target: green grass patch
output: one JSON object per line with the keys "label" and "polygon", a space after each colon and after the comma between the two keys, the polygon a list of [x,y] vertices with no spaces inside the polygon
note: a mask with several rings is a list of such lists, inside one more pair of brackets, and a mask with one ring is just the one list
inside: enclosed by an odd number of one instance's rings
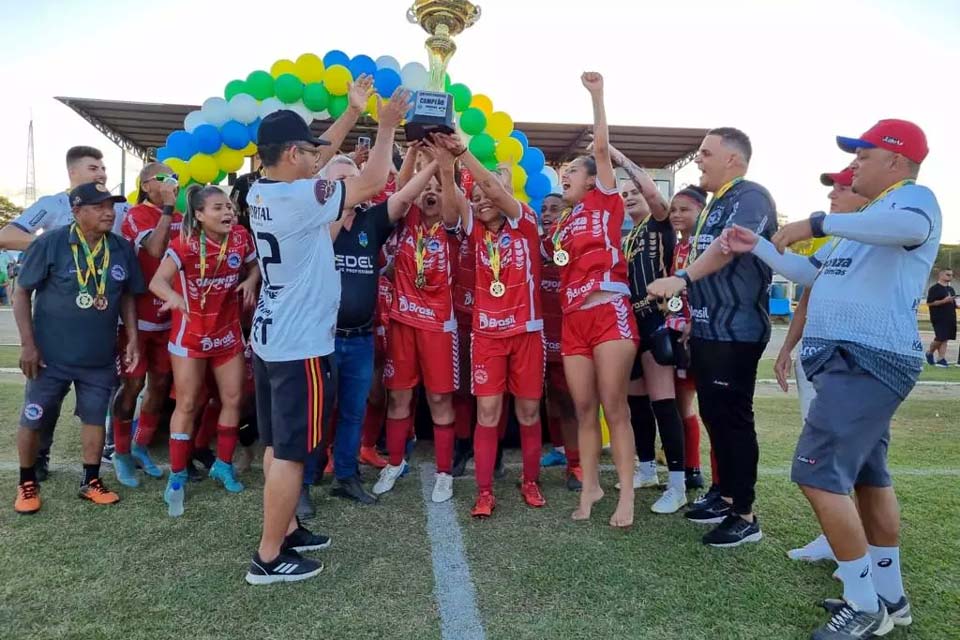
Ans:
{"label": "green grass patch", "polygon": [[20,346],[0,346],[0,368],[18,368],[19,364]]}
{"label": "green grass patch", "polygon": [[[951,363],[951,368],[942,368],[925,364],[919,379],[920,381],[931,382],[960,382],[960,367],[955,366],[955,363]],[[775,379],[774,369],[775,358],[765,358],[760,361],[757,374],[758,379]],[[789,375],[790,380],[794,378],[792,368]]]}

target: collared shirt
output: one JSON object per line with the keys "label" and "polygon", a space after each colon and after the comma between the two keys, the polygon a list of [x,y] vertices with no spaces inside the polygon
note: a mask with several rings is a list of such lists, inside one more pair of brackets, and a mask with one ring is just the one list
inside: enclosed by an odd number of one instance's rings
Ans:
{"label": "collared shirt", "polygon": [[[108,309],[100,311],[93,307],[81,310],[75,302],[80,290],[71,246],[77,245],[80,268],[84,273],[87,268],[82,247],[71,226],[61,226],[37,238],[26,250],[17,284],[25,290],[34,291],[33,320],[35,337],[43,362],[83,367],[105,367],[115,363],[117,330],[122,296],[126,294],[141,294],[145,288],[139,265],[130,244],[120,236],[110,233],[104,237],[110,252],[110,262],[101,276],[106,280],[105,294],[108,300]],[[91,275],[86,285],[91,296],[96,293],[95,277]],[[93,259],[99,269],[103,251]]]}
{"label": "collared shirt", "polygon": [[[44,196],[40,198],[10,223],[21,230],[34,235],[39,230],[46,232],[52,229],[74,223],[74,218],[68,195],[65,191],[57,194]],[[114,205],[115,217],[113,228],[114,233],[120,235],[120,228],[127,211],[132,207],[127,203],[118,203]]]}

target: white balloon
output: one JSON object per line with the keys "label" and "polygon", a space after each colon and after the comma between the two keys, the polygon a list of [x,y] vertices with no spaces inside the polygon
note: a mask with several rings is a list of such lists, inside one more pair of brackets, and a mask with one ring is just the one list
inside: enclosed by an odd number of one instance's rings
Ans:
{"label": "white balloon", "polygon": [[201,111],[203,118],[210,124],[219,127],[231,119],[227,103],[223,98],[215,97],[211,97],[204,101]]}
{"label": "white balloon", "polygon": [[387,68],[393,70],[399,74],[402,71],[398,61],[393,56],[385,55],[377,58],[375,62],[377,69],[382,69]]}
{"label": "white balloon", "polygon": [[228,112],[231,118],[244,124],[248,124],[256,120],[259,114],[259,106],[256,100],[253,96],[246,94],[237,94],[228,102]]}
{"label": "white balloon", "polygon": [[314,120],[320,121],[324,121],[332,118],[327,110],[323,110],[321,111],[313,111],[312,114]]}
{"label": "white balloon", "polygon": [[262,101],[259,106],[259,114],[261,118],[265,117],[271,113],[285,108],[285,106],[277,97],[271,97]]}
{"label": "white balloon", "polygon": [[207,123],[203,115],[201,110],[194,110],[187,114],[187,115],[184,119],[184,130],[191,133],[199,126]]}
{"label": "white balloon", "polygon": [[404,66],[400,73],[402,81],[402,85],[409,90],[417,91],[426,89],[429,78],[428,70],[420,62],[411,62]]}
{"label": "white balloon", "polygon": [[544,166],[541,172],[544,175],[550,180],[551,188],[552,191],[556,191],[556,188],[559,184],[559,177],[556,171],[552,167],[548,166]]}
{"label": "white balloon", "polygon": [[313,112],[302,103],[302,100],[295,103],[286,105],[286,107],[299,115],[308,125],[312,123],[313,119]]}

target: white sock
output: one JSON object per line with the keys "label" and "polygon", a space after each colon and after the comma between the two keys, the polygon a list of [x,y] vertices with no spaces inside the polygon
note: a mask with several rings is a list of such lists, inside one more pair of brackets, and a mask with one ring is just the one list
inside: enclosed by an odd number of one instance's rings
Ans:
{"label": "white sock", "polygon": [[860,610],[872,613],[878,611],[879,604],[872,577],[871,565],[872,564],[869,552],[860,559],[849,561],[837,561],[838,567],[837,571],[844,586],[843,596],[846,601]]}
{"label": "white sock", "polygon": [[878,594],[887,601],[891,603],[896,603],[905,595],[900,565],[900,547],[880,547],[869,545],[869,554],[872,560],[872,572],[874,584]]}
{"label": "white sock", "polygon": [[668,487],[678,489],[685,492],[686,488],[685,481],[685,471],[670,471],[668,475]]}
{"label": "white sock", "polygon": [[641,461],[639,464],[639,468],[641,472],[644,476],[656,476],[657,472],[657,465],[655,460],[650,461]]}

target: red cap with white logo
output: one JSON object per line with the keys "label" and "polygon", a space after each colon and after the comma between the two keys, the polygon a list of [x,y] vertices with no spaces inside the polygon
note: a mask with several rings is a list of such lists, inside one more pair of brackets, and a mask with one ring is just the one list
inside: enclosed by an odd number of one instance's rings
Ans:
{"label": "red cap with white logo", "polygon": [[831,187],[837,185],[848,187],[852,186],[853,178],[853,169],[848,167],[840,172],[834,173],[824,173],[820,175],[820,180],[823,185]]}
{"label": "red cap with white logo", "polygon": [[880,121],[858,138],[837,137],[837,143],[842,150],[849,153],[853,153],[862,148],[882,148],[899,154],[918,164],[923,162],[929,151],[925,135],[920,127],[909,121],[894,119],[886,119]]}

